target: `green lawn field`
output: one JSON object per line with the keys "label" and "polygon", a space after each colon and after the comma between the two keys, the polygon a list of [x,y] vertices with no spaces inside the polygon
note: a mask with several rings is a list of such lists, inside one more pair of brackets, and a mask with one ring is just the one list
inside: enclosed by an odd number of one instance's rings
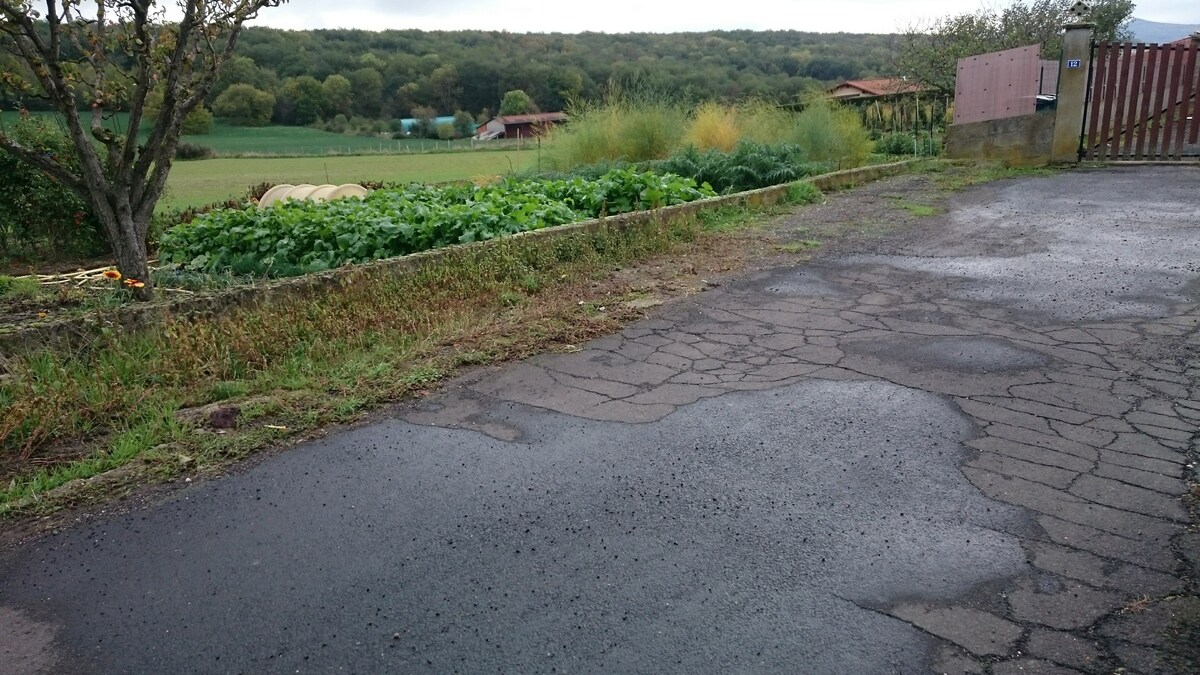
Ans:
{"label": "green lawn field", "polygon": [[[364,180],[406,182],[441,182],[502,175],[536,166],[539,157],[536,149],[505,149],[500,143],[476,144],[479,148],[495,151],[470,151],[471,140],[450,142],[416,139],[397,140],[336,134],[305,127],[272,126],[264,127],[238,127],[216,122],[210,134],[181,137],[181,142],[210,146],[220,155],[242,155],[199,161],[175,161],[166,193],[159,206],[161,210],[207,205],[241,195],[249,187],[263,182],[288,183],[339,184]],[[11,125],[19,114],[13,111],[0,111],[0,124]],[[122,112],[110,121],[110,126],[117,131],[127,118]],[[40,116],[54,117],[57,113],[39,112]]]}
{"label": "green lawn field", "polygon": [[[333,133],[314,128],[286,126],[246,127],[233,126],[218,120],[208,134],[182,136],[180,142],[210,147],[220,156],[245,156],[249,155],[300,156],[343,154],[415,153],[459,149],[493,149],[505,147],[504,142],[474,142],[470,139],[447,141],[427,139],[394,139],[378,136],[362,136]],[[123,132],[128,116],[124,113],[118,113],[106,124],[115,131]],[[18,119],[19,113],[12,111],[0,111],[0,124],[10,125]],[[35,115],[54,118],[58,113],[36,111]]]}
{"label": "green lawn field", "polygon": [[269,158],[235,158],[175,162],[170,175],[167,191],[160,203],[160,210],[206,205],[240,195],[249,187],[263,182],[280,183],[340,184],[365,180],[405,182],[414,181],[428,183],[499,176],[537,166],[538,150],[517,151],[477,152],[463,151],[423,154]]}
{"label": "green lawn field", "polygon": [[398,139],[337,134],[313,128],[284,126],[244,127],[233,126],[217,121],[209,134],[181,136],[180,142],[210,147],[219,155],[315,155],[338,154],[422,152],[455,148],[470,147],[471,140],[441,141],[426,139]]}

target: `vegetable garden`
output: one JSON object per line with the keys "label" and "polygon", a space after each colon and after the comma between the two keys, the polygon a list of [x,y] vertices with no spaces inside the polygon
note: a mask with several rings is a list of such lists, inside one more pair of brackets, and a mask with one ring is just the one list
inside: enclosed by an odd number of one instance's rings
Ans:
{"label": "vegetable garden", "polygon": [[[712,270],[725,269],[742,245],[724,240],[721,218],[740,222],[752,217],[738,207],[689,214],[644,226],[586,229],[549,238],[510,235],[777,185],[867,162],[871,144],[855,118],[817,105],[796,116],[758,105],[731,111],[711,106],[688,117],[672,109],[656,111],[649,106],[596,111],[545,140],[547,172],[510,168],[510,176],[497,180],[493,173],[451,184],[373,183],[368,197],[319,202],[287,201],[260,209],[255,200],[270,184],[255,185],[246,195],[207,207],[160,213],[148,241],[158,258],[148,281],[169,299],[187,296],[457,245],[498,239],[495,246],[459,248],[399,275],[384,266],[348,271],[336,287],[324,287],[322,279],[276,286],[200,299],[232,303],[220,312],[176,315],[149,305],[136,331],[119,328],[139,279],[115,279],[103,259],[85,258],[82,272],[0,278],[0,332],[41,334],[97,320],[104,326],[96,333],[70,333],[81,348],[60,349],[35,341],[0,360],[0,475],[10,486],[0,492],[0,510],[40,508],[40,500],[57,486],[134,462],[168,477],[195,465],[219,465],[269,442],[347,418],[377,403],[405,396],[463,365],[524,356],[551,344],[577,344],[618,324],[613,305],[632,292],[645,293],[611,271],[652,260],[657,271],[681,261],[675,275],[694,275],[697,258],[713,254]],[[251,426],[230,435],[196,434],[176,414],[224,400],[237,400]],[[0,208],[0,224],[29,243],[13,251],[56,250],[52,232],[7,225]],[[790,203],[810,202],[821,194],[813,185],[800,185],[786,196]],[[45,183],[46,195],[60,194],[64,186]],[[246,297],[272,298],[269,302],[241,302]],[[0,199],[27,194],[0,191]],[[603,121],[628,127],[608,130]]]}
{"label": "vegetable garden", "polygon": [[322,202],[287,201],[261,210],[253,205],[208,213],[164,233],[159,243],[162,262],[177,264],[190,271],[286,276],[325,270],[347,263],[359,263],[560,225],[596,217],[678,204],[716,195],[712,188],[673,174],[658,174],[626,168],[612,170],[595,179],[529,180],[508,179],[488,186],[429,186],[417,184],[376,190],[362,201],[353,198]]}

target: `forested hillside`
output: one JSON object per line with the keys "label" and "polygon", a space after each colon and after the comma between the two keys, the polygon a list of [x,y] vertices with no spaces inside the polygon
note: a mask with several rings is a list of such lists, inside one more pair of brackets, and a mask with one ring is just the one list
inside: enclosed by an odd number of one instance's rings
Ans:
{"label": "forested hillside", "polygon": [[[382,119],[414,116],[414,108],[429,108],[444,116],[462,109],[473,116],[496,111],[505,91],[523,89],[542,110],[560,110],[571,97],[596,98],[610,79],[687,97],[735,99],[756,96],[785,99],[811,87],[842,79],[890,74],[894,36],[884,35],[733,31],[665,34],[526,34],[473,31],[450,32],[333,30],[296,31],[252,27],[241,37],[236,54],[209,98],[213,104],[230,85],[247,84],[275,96],[271,117],[276,123],[303,124],[340,115]],[[252,119],[255,111],[238,110]]]}
{"label": "forested hillside", "polygon": [[259,28],[246,31],[237,51],[262,69],[262,84],[280,84],[289,77],[310,76],[322,81],[333,73],[345,76],[353,84],[354,113],[369,116],[407,117],[415,106],[428,106],[445,115],[461,109],[477,114],[485,109],[495,111],[505,91],[522,88],[544,110],[561,110],[569,96],[595,97],[610,78],[626,82],[637,80],[656,88],[699,97],[790,96],[817,82],[885,73],[891,60],[892,36],[748,31],[664,34],[524,34],[468,31],[450,32],[334,30],[295,32]]}

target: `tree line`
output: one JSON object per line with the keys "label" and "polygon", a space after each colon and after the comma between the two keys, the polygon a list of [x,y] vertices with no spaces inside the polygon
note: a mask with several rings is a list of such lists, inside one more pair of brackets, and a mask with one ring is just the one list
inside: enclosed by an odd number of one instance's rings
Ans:
{"label": "tree line", "polygon": [[[241,38],[235,60],[228,65],[212,93],[214,100],[228,86],[243,82],[277,94],[276,122],[309,124],[317,113],[315,80],[327,89],[325,106],[341,106],[340,113],[370,118],[418,117],[412,111],[421,106],[449,116],[459,109],[480,116],[496,111],[506,91],[523,90],[542,111],[563,110],[571,99],[596,99],[610,79],[697,99],[762,97],[789,98],[813,86],[839,79],[885,74],[894,58],[892,36],[779,32],[727,31],[679,34],[523,34],[477,31],[456,32],[329,30],[299,31],[251,28]],[[335,93],[326,86],[333,77]]]}
{"label": "tree line", "polygon": [[[243,124],[307,124],[338,117],[383,120],[465,112],[476,118],[496,113],[506,92],[523,90],[540,111],[564,110],[571,99],[598,99],[610,81],[696,100],[759,97],[784,101],[841,79],[890,75],[896,36],[840,33],[725,31],[671,34],[523,34],[489,31],[454,31],[450,32],[334,30],[289,31],[255,26],[242,32],[233,58],[225,64],[205,103],[215,113]],[[18,103],[35,110],[39,102],[32,98]]]}

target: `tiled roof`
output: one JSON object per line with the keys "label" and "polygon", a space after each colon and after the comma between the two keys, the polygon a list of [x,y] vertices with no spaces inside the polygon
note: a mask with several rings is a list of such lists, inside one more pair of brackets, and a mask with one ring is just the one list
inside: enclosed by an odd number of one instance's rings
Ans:
{"label": "tiled roof", "polygon": [[837,89],[848,86],[858,89],[869,95],[878,96],[884,96],[905,93],[914,93],[928,90],[928,87],[900,78],[882,78],[867,80],[848,80],[830,89],[831,92]]}
{"label": "tiled roof", "polygon": [[547,113],[542,113],[496,117],[496,120],[505,125],[530,123],[533,124],[549,122],[559,122],[567,120],[567,115],[562,112],[551,112]]}

